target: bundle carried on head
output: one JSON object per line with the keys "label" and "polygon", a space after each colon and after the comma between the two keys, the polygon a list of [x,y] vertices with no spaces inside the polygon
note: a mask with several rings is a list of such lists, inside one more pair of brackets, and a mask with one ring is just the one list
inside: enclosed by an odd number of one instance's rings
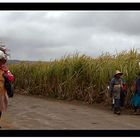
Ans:
{"label": "bundle carried on head", "polygon": [[[7,56],[9,56],[8,52],[7,53],[8,49],[5,47],[5,44],[2,44],[2,42],[0,42],[0,59],[2,59],[2,58],[4,59],[7,60]],[[2,53],[2,52],[4,52]],[[3,53],[5,53],[3,54]]]}
{"label": "bundle carried on head", "polygon": [[7,60],[7,58],[6,54],[2,51],[0,49],[0,59],[3,59]]}

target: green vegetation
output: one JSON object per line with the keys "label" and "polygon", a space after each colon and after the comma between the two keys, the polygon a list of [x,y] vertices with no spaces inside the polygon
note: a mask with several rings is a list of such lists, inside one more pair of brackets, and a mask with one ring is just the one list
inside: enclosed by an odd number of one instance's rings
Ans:
{"label": "green vegetation", "polygon": [[129,102],[130,96],[129,89],[133,81],[136,77],[139,71],[139,67],[138,63],[140,60],[140,55],[137,50],[132,49],[128,52],[124,51],[113,56],[107,53],[102,55],[97,58],[93,58],[83,55],[76,54],[72,56],[66,56],[59,60],[55,60],[48,64],[43,62],[33,63],[34,64],[25,63],[9,65],[10,71],[14,74],[15,78],[15,87],[19,89],[23,89],[29,92],[27,94],[36,95],[40,95],[44,96],[57,98],[62,99],[69,99],[73,100],[73,99],[85,101],[89,103],[105,101],[107,94],[107,87],[116,70],[117,69],[123,72],[125,78],[128,85],[128,95],[127,99]]}

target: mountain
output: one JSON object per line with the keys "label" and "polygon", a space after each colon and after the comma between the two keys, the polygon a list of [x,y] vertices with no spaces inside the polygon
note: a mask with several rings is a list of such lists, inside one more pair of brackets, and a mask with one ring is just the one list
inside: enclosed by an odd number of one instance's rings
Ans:
{"label": "mountain", "polygon": [[8,60],[6,64],[17,64],[22,62],[23,61],[17,60]]}
{"label": "mountain", "polygon": [[47,61],[32,61],[20,60],[8,60],[6,64],[13,64],[26,63],[30,63],[31,64],[39,62],[47,63],[47,64],[51,62]]}

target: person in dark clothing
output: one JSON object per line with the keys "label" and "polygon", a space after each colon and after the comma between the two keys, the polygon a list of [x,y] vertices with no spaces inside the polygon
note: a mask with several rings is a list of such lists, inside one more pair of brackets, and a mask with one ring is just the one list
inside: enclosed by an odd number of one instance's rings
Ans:
{"label": "person in dark clothing", "polygon": [[[120,114],[121,109],[120,111],[121,106],[124,106],[124,100],[125,96],[124,90],[127,90],[125,89],[126,87],[126,83],[125,81],[121,76],[124,74],[118,70],[116,70],[116,72],[110,83],[109,89],[110,95],[111,96],[113,101],[112,105],[114,113],[116,114]],[[124,95],[122,95],[123,93]]]}
{"label": "person in dark clothing", "polygon": [[131,88],[131,91],[134,92],[134,95],[132,96],[131,103],[134,108],[134,114],[139,114],[138,109],[140,109],[140,74],[139,72],[138,76],[134,82]]}

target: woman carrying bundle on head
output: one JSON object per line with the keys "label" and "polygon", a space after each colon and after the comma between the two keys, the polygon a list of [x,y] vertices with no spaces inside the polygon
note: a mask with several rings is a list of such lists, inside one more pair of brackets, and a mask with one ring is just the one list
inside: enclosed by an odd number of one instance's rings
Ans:
{"label": "woman carrying bundle on head", "polygon": [[[3,77],[7,77],[9,80],[14,81],[14,77],[8,69],[5,64],[7,60],[7,58],[6,54],[2,51],[0,49],[0,119],[2,115],[2,113],[6,111],[8,106],[8,99],[7,90],[5,86],[5,78]],[[1,129],[1,125],[0,127]]]}

